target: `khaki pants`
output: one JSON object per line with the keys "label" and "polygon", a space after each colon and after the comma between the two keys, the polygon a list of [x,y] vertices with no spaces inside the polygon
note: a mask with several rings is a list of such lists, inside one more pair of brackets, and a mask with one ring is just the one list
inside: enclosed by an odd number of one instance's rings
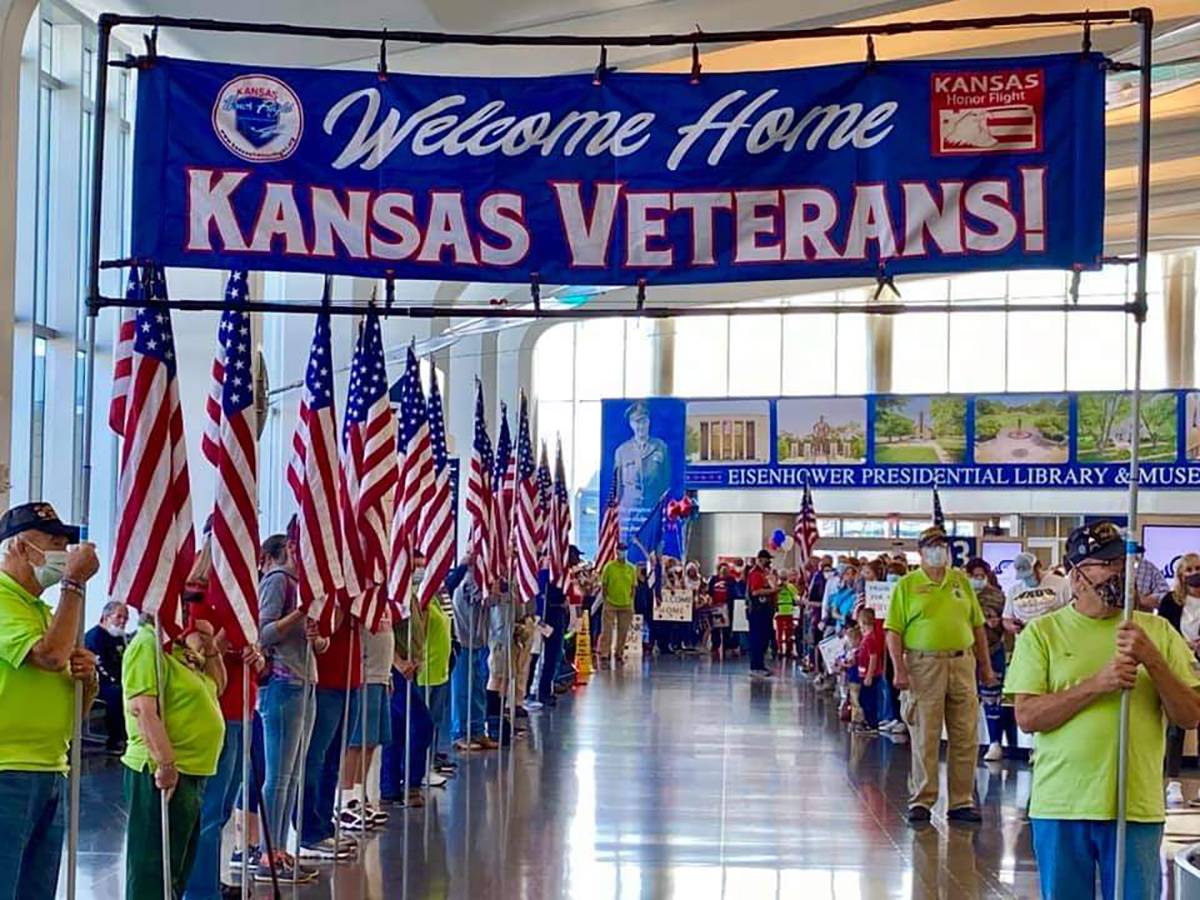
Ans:
{"label": "khaki pants", "polygon": [[901,714],[910,731],[911,743],[910,806],[933,807],[939,795],[939,747],[944,722],[948,738],[947,767],[949,794],[948,809],[970,806],[974,803],[973,790],[978,751],[977,734],[979,710],[975,676],[976,664],[972,652],[968,650],[961,655],[935,654],[909,651],[906,655],[910,686],[901,696]]}
{"label": "khaki pants", "polygon": [[632,624],[633,608],[615,608],[605,602],[602,614],[602,639],[601,658],[606,659],[615,654],[619,658],[623,658],[628,632]]}

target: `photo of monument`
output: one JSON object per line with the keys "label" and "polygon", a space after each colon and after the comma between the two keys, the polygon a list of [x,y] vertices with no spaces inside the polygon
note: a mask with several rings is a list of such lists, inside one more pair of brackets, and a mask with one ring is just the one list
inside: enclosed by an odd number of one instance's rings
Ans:
{"label": "photo of monument", "polygon": [[875,399],[874,430],[874,462],[878,464],[892,463],[923,464],[958,464],[964,462],[966,445],[966,398],[957,396],[882,396]]}
{"label": "photo of monument", "polygon": [[994,395],[977,397],[975,401],[974,458],[976,463],[1045,464],[1062,464],[1069,460],[1069,400],[1065,395],[1049,394],[1045,395]]}
{"label": "photo of monument", "polygon": [[865,462],[865,446],[866,398],[835,398],[782,399],[776,402],[777,420],[777,448],[778,462],[782,464],[861,464]]}

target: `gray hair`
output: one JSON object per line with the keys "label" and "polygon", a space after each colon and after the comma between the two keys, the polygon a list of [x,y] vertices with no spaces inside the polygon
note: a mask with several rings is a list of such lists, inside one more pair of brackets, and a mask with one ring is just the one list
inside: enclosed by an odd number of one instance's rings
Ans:
{"label": "gray hair", "polygon": [[125,605],[122,601],[116,600],[110,600],[102,606],[101,618],[106,618]]}

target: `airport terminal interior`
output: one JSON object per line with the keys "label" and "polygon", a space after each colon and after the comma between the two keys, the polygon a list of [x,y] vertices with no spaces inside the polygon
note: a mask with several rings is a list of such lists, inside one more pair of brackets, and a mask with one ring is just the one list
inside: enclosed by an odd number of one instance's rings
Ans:
{"label": "airport terminal interior", "polygon": [[448,900],[862,898],[1200,898],[1200,7],[1190,0],[1056,6],[1021,0],[662,1],[266,0],[0,0],[0,345],[0,637],[0,900],[304,898]]}

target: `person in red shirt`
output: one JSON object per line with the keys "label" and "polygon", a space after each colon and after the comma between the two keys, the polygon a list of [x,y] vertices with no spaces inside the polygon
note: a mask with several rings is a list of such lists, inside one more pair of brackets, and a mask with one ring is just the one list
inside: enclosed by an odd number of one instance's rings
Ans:
{"label": "person in red shirt", "polygon": [[881,623],[876,620],[874,608],[864,606],[858,612],[858,622],[862,638],[857,654],[857,662],[861,683],[860,702],[867,729],[874,731],[878,726],[878,716],[880,691],[886,689],[882,675],[884,663],[884,652],[885,640]]}
{"label": "person in red shirt", "polygon": [[750,671],[752,676],[760,678],[770,677],[773,673],[765,667],[765,654],[771,638],[774,620],[776,600],[780,585],[777,576],[771,569],[772,555],[764,548],[757,554],[756,565],[747,573],[747,611],[750,633]]}

